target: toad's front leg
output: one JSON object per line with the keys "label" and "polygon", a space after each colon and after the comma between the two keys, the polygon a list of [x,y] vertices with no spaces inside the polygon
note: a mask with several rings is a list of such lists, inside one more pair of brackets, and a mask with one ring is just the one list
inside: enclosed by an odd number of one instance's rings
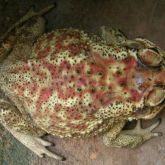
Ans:
{"label": "toad's front leg", "polygon": [[60,160],[64,160],[64,158],[63,157],[58,155],[51,152],[46,149],[47,146],[51,146],[51,143],[48,142],[40,138],[41,136],[45,134],[45,132],[37,127],[36,126],[28,116],[24,115],[22,115],[16,107],[12,105],[8,102],[2,99],[0,101],[0,122],[13,136],[28,148],[40,157],[42,157],[45,155],[46,155],[55,159]]}
{"label": "toad's front leg", "polygon": [[100,34],[104,41],[108,44],[117,45],[122,43],[126,41],[127,39],[127,37],[118,29],[113,28],[109,26],[101,26],[100,29]]}
{"label": "toad's front leg", "polygon": [[142,144],[146,141],[154,137],[160,136],[162,134],[158,132],[151,132],[160,124],[160,120],[159,120],[149,127],[145,129],[141,128],[141,123],[138,119],[136,127],[132,130],[124,130],[122,131],[114,138],[111,137],[111,134],[113,134],[113,132],[119,132],[119,127],[120,129],[122,125],[120,123],[115,126],[110,132],[104,135],[103,140],[103,141],[106,146],[119,147],[127,147],[134,148],[141,145]]}

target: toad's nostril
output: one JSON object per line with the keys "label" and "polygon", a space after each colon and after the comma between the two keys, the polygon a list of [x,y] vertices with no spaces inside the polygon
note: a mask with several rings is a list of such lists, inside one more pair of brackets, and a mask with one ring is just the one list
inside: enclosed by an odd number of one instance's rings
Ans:
{"label": "toad's nostril", "polygon": [[149,106],[156,106],[162,103],[165,99],[165,88],[163,87],[154,87],[149,93],[146,98],[145,104]]}

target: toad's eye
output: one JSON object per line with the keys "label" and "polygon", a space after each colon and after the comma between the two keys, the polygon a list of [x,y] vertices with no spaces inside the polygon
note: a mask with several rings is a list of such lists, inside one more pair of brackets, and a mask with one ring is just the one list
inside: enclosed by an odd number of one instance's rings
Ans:
{"label": "toad's eye", "polygon": [[162,103],[165,99],[165,89],[162,87],[154,87],[149,93],[147,97],[146,98],[145,104],[149,106],[156,106]]}
{"label": "toad's eye", "polygon": [[157,48],[155,47],[151,48],[149,48],[140,50],[138,56],[138,57],[143,64],[150,67],[156,67],[160,66],[160,64],[162,61],[162,57],[159,52]]}

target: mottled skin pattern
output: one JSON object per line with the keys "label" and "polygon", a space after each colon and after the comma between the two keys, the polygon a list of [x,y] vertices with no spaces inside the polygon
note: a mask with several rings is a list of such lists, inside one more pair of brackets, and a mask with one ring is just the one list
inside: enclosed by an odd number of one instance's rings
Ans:
{"label": "mottled skin pattern", "polygon": [[[0,77],[1,91],[6,97],[1,97],[0,104],[0,120],[5,127],[19,140],[40,156],[44,154],[57,159],[62,159],[58,155],[52,154],[43,147],[51,144],[37,138],[45,133],[49,133],[56,136],[63,137],[84,137],[96,135],[100,133],[104,133],[104,143],[108,146],[110,145],[120,147],[128,146],[131,147],[136,147],[152,137],[161,135],[158,133],[150,133],[159,123],[159,122],[145,130],[140,130],[139,124],[137,124],[137,131],[133,130],[120,132],[127,121],[134,119],[149,119],[154,117],[158,112],[164,108],[165,88],[165,71],[164,67],[165,63],[164,57],[164,53],[159,47],[147,40],[139,38],[134,40],[127,40],[125,36],[120,32],[106,27],[101,27],[101,37],[93,37],[82,31],[74,29],[65,29],[57,30],[43,35],[39,37],[43,32],[44,23],[41,17],[36,17],[30,24],[26,23],[23,27],[20,27],[5,39],[0,50],[1,56],[5,58],[1,63]],[[38,149],[34,148],[38,145]]]}

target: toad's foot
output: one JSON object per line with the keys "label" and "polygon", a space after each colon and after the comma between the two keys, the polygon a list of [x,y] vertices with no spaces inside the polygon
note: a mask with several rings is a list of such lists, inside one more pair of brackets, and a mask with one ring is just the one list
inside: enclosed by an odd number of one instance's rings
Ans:
{"label": "toad's foot", "polygon": [[42,158],[43,157],[46,155],[57,160],[64,160],[64,157],[63,157],[51,152],[45,148],[52,145],[52,143],[46,141],[38,137],[37,137],[30,135],[25,134],[14,131],[11,131],[10,129],[10,131],[16,139],[17,139],[28,148],[40,157]]}
{"label": "toad's foot", "polygon": [[152,132],[160,123],[161,120],[159,118],[154,124],[149,127],[144,129],[142,128],[141,127],[141,121],[139,120],[138,119],[136,127],[132,130],[125,130],[120,133],[116,138],[110,141],[109,140],[108,138],[104,137],[104,142],[107,146],[120,147],[127,147],[134,148],[140,145],[146,141],[154,137],[160,136],[163,134],[159,132]]}
{"label": "toad's foot", "polygon": [[133,130],[125,130],[121,133],[128,135],[137,135],[142,136],[144,141],[151,139],[153,137],[161,136],[163,134],[160,132],[152,132],[155,128],[159,126],[161,121],[159,118],[154,124],[149,127],[144,129],[145,128],[142,128],[141,124],[141,120],[138,120],[136,126]]}

